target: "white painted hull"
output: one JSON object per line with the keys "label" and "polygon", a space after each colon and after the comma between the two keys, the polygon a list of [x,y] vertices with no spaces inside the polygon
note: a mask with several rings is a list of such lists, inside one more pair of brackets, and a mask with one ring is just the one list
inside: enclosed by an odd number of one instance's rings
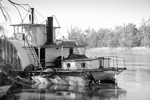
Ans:
{"label": "white painted hull", "polygon": [[80,87],[84,87],[90,84],[88,84],[89,82],[89,80],[83,79],[85,78],[77,77],[69,76],[65,77],[61,78],[63,77],[56,76],[53,78],[38,76],[33,76],[32,78],[36,83],[32,85],[32,88],[44,88],[50,85],[62,85],[67,86]]}
{"label": "white painted hull", "polygon": [[96,80],[108,80],[114,78],[116,74],[117,76],[119,74],[123,71],[127,69],[125,68],[120,68],[119,70],[105,69],[89,69],[85,70],[87,69],[83,70],[60,70],[56,71],[53,75],[52,73],[52,77],[56,75],[63,77],[71,76],[76,77],[80,77],[84,78],[89,75],[86,74],[89,73],[93,76],[93,78]]}
{"label": "white painted hull", "polygon": [[[32,78],[36,83],[37,84],[32,85],[36,87],[37,86],[41,86],[41,87],[51,84],[60,85],[77,86],[84,86],[82,87],[89,85],[91,81],[95,81],[95,82],[99,80],[101,81],[106,80],[110,80],[114,79],[115,75],[116,75],[122,72],[124,70],[119,71],[107,70],[104,71],[100,69],[96,69],[98,70],[90,70],[92,71],[88,70],[89,71],[83,70],[81,71],[77,70],[79,71],[71,70],[73,71],[67,70],[61,70],[54,72],[53,70],[53,72],[54,73],[50,75],[52,76],[43,76],[45,75],[41,76],[40,75],[36,76],[33,76]],[[49,72],[49,73],[53,73],[51,72]]]}

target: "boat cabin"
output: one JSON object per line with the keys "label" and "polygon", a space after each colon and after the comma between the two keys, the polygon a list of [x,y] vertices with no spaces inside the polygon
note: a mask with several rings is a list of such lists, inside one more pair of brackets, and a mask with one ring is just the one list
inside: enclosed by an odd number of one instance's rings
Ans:
{"label": "boat cabin", "polygon": [[[12,40],[10,40],[14,45],[20,53],[20,55],[21,59],[25,58],[22,62],[22,68],[25,69],[28,65],[32,64],[35,66],[43,68],[54,67],[54,68],[73,69],[89,69],[94,67],[96,68],[103,67],[104,65],[104,58],[94,59],[90,59],[85,56],[85,45],[79,45],[75,42],[74,41],[70,41],[56,40],[55,37],[55,32],[58,27],[54,27],[53,24],[53,17],[48,17],[47,25],[41,24],[18,24],[10,25],[14,27],[14,39]],[[24,60],[26,59],[26,63]]]}

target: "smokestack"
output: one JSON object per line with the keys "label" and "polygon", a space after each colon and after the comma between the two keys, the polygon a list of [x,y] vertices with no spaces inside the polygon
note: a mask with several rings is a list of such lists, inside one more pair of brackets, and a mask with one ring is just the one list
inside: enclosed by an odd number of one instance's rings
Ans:
{"label": "smokestack", "polygon": [[53,39],[54,35],[53,30],[53,17],[48,17],[47,20],[47,40],[46,45],[50,45],[54,44],[54,40]]}
{"label": "smokestack", "polygon": [[34,24],[34,8],[31,8],[31,16],[32,14],[31,18],[32,16],[31,23]]}

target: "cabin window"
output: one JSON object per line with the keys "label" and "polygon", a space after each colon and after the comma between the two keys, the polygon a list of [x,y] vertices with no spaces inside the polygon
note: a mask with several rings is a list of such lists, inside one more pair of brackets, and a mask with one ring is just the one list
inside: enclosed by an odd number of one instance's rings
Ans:
{"label": "cabin window", "polygon": [[67,68],[70,68],[71,66],[71,64],[69,63],[67,63]]}
{"label": "cabin window", "polygon": [[81,63],[81,68],[85,68],[85,63]]}

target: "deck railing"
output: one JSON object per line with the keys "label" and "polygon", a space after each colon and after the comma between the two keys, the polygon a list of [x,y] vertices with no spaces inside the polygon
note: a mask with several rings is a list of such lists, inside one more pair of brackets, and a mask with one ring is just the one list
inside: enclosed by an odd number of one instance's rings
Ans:
{"label": "deck railing", "polygon": [[[114,67],[118,68],[118,67],[122,68],[126,68],[125,61],[126,60],[122,57],[116,56],[105,56],[104,59],[109,59],[107,60],[106,60],[109,65],[108,67]],[[105,66],[105,65],[104,64],[104,66]]]}
{"label": "deck railing", "polygon": [[126,68],[125,63],[125,59],[123,57],[113,56],[106,56],[104,57],[89,58],[75,59],[71,59],[63,60],[63,66],[64,68],[62,69],[68,69],[66,68],[73,69],[99,69],[97,68],[101,69],[105,68],[106,69],[112,68],[119,69]]}

